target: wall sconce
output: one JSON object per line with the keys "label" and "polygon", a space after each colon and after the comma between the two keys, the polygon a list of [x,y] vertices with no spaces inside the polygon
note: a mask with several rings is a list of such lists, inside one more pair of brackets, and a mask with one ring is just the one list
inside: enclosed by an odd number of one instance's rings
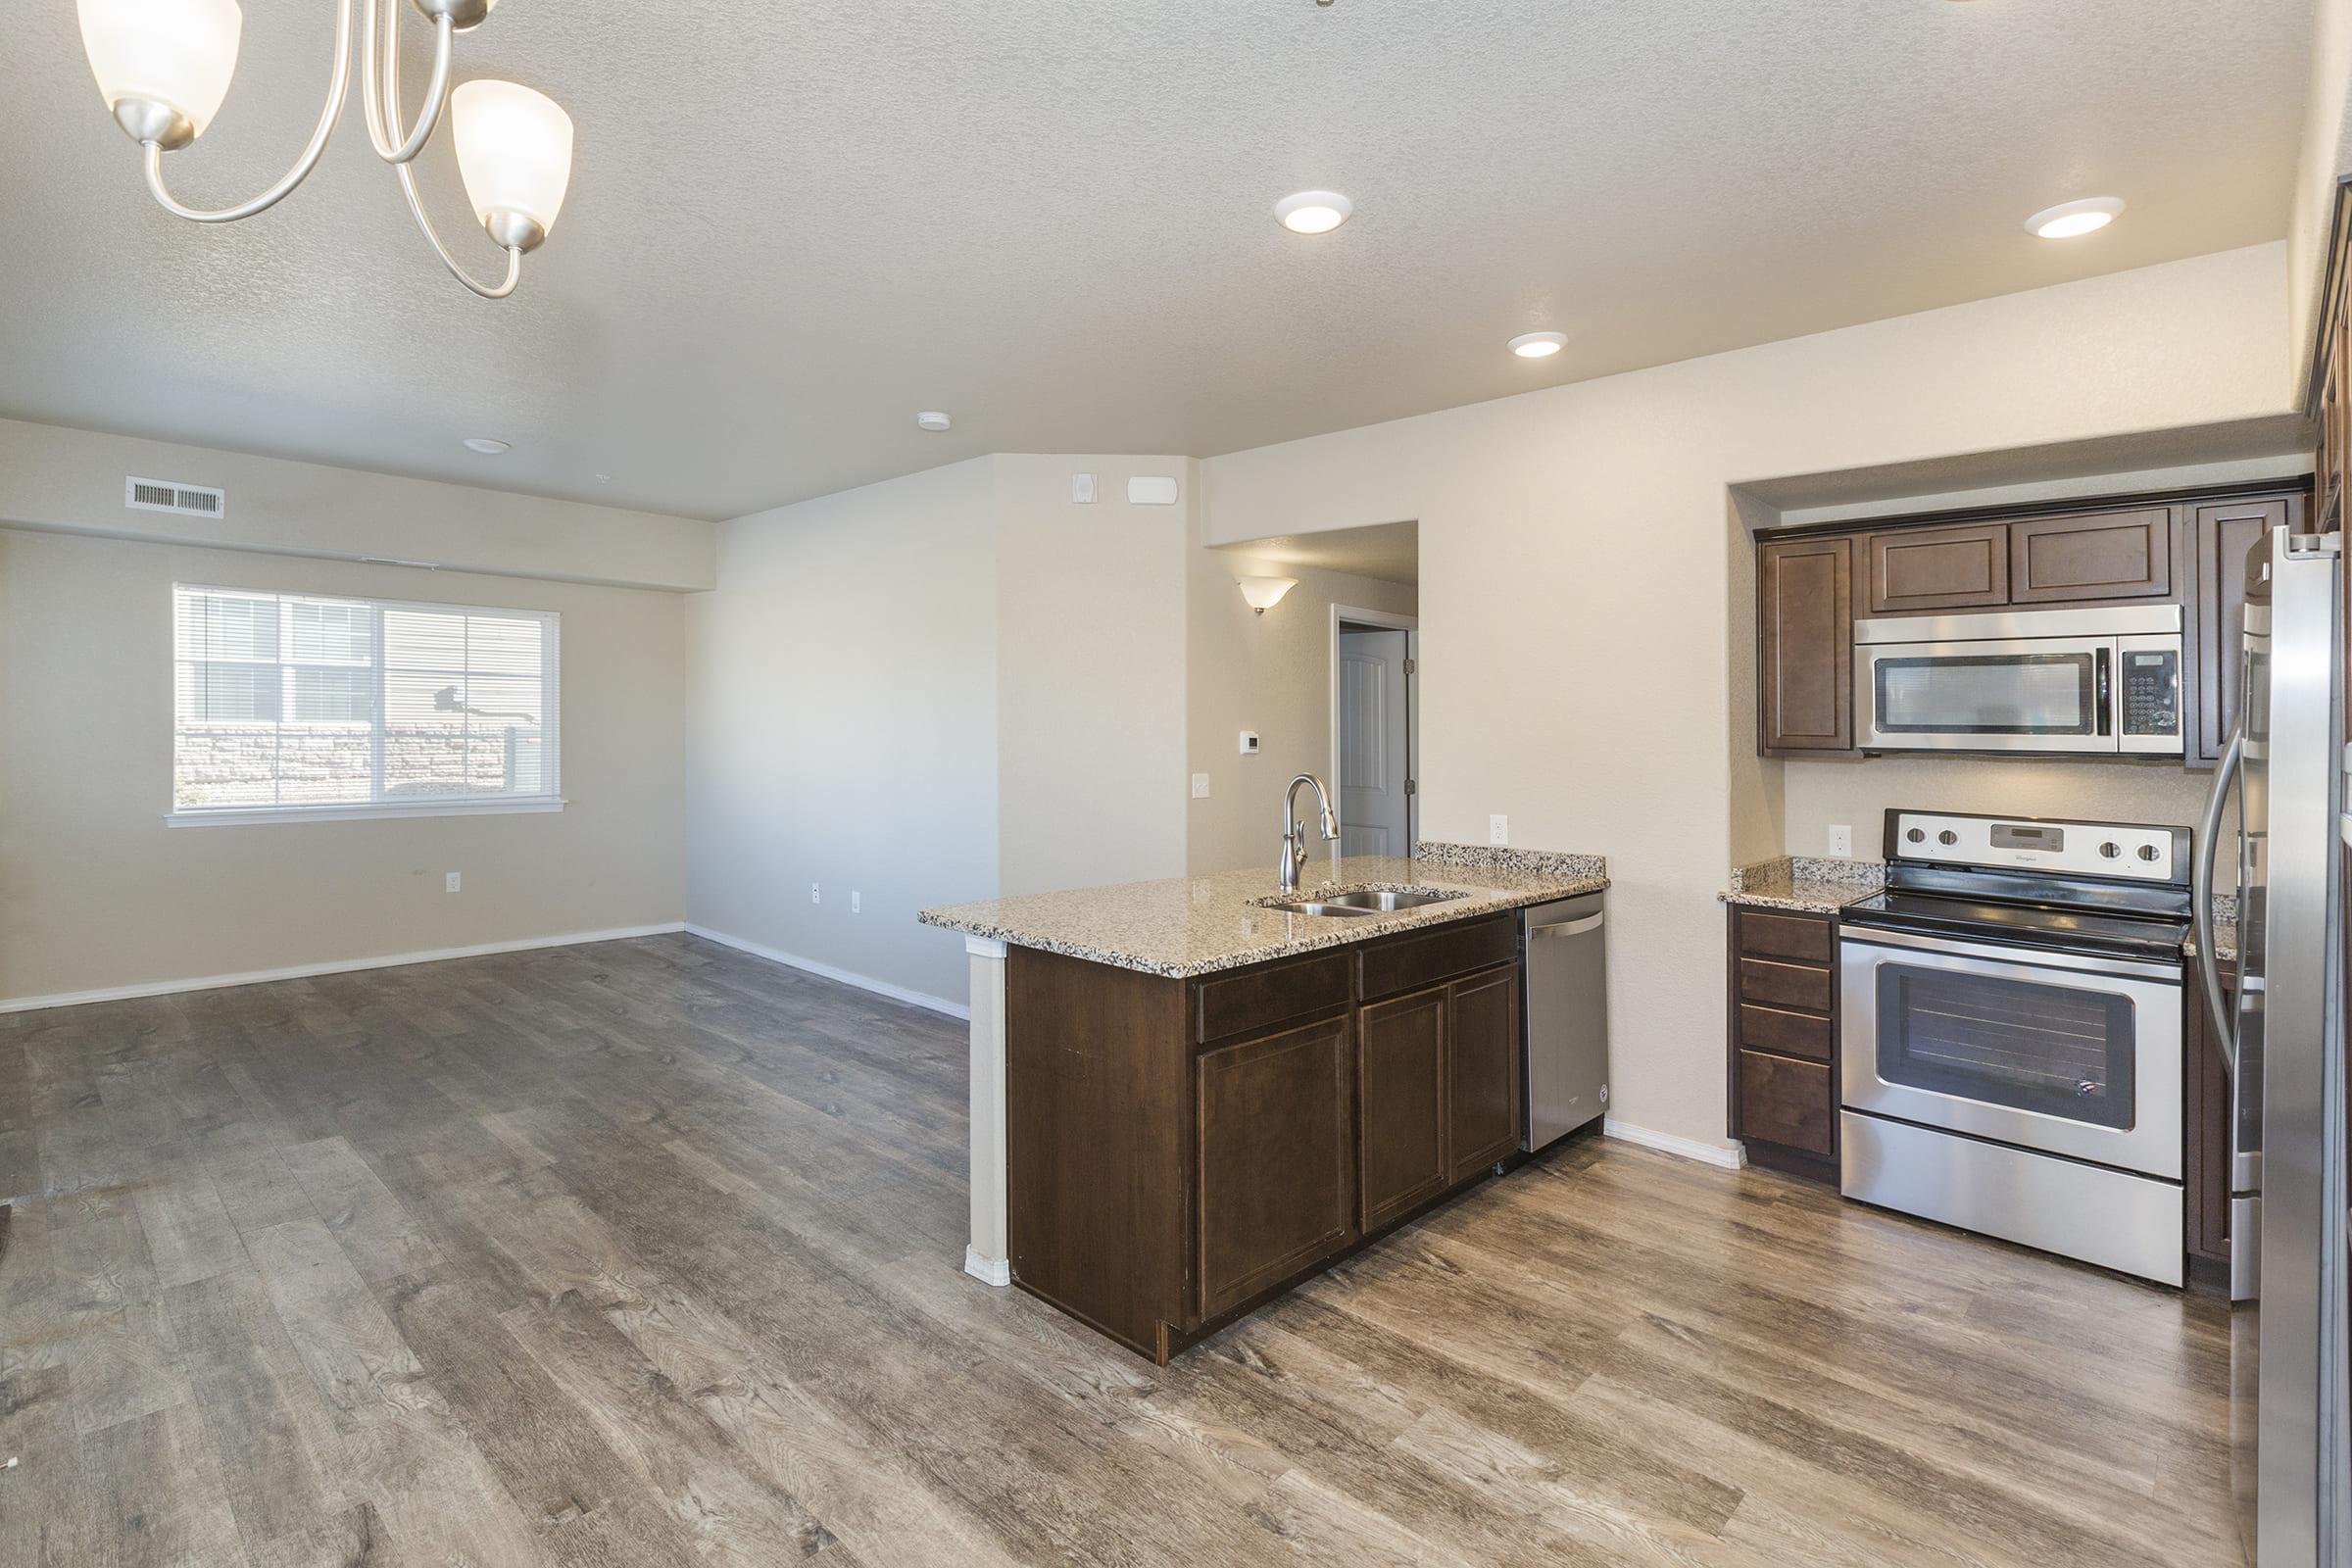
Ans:
{"label": "wall sconce", "polygon": [[1258,615],[1262,616],[1267,610],[1278,604],[1297,583],[1296,579],[1272,576],[1250,576],[1237,579],[1244,598]]}

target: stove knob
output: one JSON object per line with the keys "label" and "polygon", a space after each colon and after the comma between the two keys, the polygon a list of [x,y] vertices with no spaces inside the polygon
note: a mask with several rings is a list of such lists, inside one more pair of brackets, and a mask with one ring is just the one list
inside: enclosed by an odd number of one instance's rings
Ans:
{"label": "stove knob", "polygon": [[1914,844],[1924,843],[1926,838],[1925,830],[1918,827],[1911,827],[1905,834],[1907,841]]}
{"label": "stove knob", "polygon": [[2146,862],[2155,862],[2160,857],[2160,850],[2152,844],[2142,846],[2136,851],[2138,858]]}
{"label": "stove knob", "polygon": [[2099,846],[2099,853],[2102,858],[2113,859],[2121,857],[2123,852],[2121,846],[2113,841],[2106,841]]}
{"label": "stove knob", "polygon": [[1949,828],[1938,833],[1937,837],[1939,844],[1948,847],[1956,845],[1959,841],[1957,833]]}

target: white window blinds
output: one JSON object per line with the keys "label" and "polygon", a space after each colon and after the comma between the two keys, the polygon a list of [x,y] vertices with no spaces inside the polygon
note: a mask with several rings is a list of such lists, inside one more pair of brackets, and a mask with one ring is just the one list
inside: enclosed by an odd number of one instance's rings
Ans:
{"label": "white window blinds", "polygon": [[409,808],[516,809],[559,798],[557,613],[282,594],[174,585],[174,819],[302,814],[366,814]]}

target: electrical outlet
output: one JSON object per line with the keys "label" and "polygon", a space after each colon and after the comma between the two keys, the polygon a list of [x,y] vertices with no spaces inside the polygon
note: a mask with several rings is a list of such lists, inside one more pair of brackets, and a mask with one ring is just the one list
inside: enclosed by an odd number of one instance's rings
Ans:
{"label": "electrical outlet", "polygon": [[1828,827],[1828,855],[1833,858],[1850,858],[1853,852],[1852,843],[1852,830],[1850,825],[1838,824]]}
{"label": "electrical outlet", "polygon": [[861,894],[854,889],[850,897],[850,904],[851,911],[854,915],[861,912]]}
{"label": "electrical outlet", "polygon": [[1191,798],[1196,799],[1207,799],[1210,795],[1210,774],[1203,772],[1196,772],[1191,777]]}
{"label": "electrical outlet", "polygon": [[810,889],[810,901],[812,905],[820,904],[820,885],[812,881]]}
{"label": "electrical outlet", "polygon": [[1254,756],[1259,754],[1261,745],[1258,733],[1250,730],[1241,730],[1239,734],[1239,756]]}
{"label": "electrical outlet", "polygon": [[445,874],[445,893],[455,894],[460,892],[462,883],[461,873],[457,871],[450,871]]}
{"label": "electrical outlet", "polygon": [[1509,842],[1508,818],[1506,814],[1495,813],[1490,815],[1490,844],[1494,846],[1507,846]]}

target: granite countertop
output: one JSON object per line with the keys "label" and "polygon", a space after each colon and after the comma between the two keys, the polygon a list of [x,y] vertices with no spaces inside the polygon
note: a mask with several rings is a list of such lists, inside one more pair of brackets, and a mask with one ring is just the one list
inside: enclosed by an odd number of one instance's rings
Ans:
{"label": "granite countertop", "polygon": [[[2238,956],[2236,927],[2233,919],[2223,919],[2218,914],[2213,928],[2215,956],[2221,961],[2235,961]],[[2193,957],[2198,950],[2193,932],[2184,945],[2184,955]]]}
{"label": "granite countertop", "polygon": [[1783,909],[1829,914],[1883,890],[1886,869],[1882,861],[1803,857],[1783,857],[1732,870],[1729,888],[1718,896],[1722,902],[1742,906]]}
{"label": "granite countertop", "polygon": [[[1170,978],[1185,978],[1604,889],[1609,886],[1603,858],[1424,843],[1416,858],[1363,857],[1309,860],[1297,895],[1280,894],[1272,866],[1211,874],[990,900],[922,909],[921,922],[972,935]],[[1463,897],[1408,910],[1362,916],[1319,916],[1265,907],[1267,900],[1368,888],[1428,888],[1458,892]]]}

